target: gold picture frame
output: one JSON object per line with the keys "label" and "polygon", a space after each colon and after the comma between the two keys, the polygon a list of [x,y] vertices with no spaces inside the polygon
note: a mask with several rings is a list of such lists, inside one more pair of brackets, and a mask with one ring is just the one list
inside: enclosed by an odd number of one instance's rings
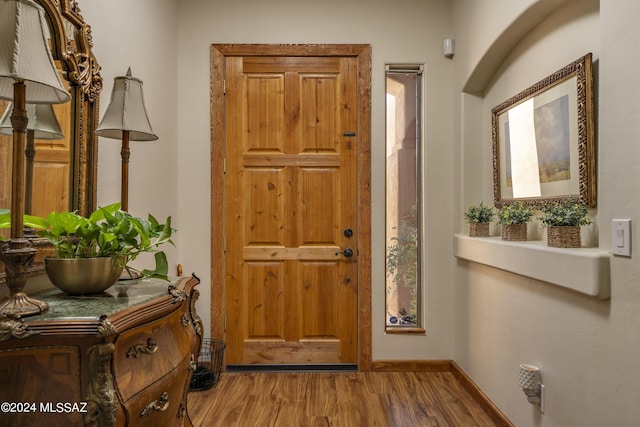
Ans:
{"label": "gold picture frame", "polygon": [[540,206],[548,202],[573,198],[590,207],[596,207],[596,172],[592,56],[590,52],[492,109],[493,172],[494,184],[494,203],[497,207],[519,201],[531,206]]}

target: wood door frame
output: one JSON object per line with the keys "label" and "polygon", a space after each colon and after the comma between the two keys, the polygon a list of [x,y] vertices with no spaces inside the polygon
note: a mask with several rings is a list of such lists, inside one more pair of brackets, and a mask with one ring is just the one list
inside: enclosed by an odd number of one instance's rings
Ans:
{"label": "wood door frame", "polygon": [[225,340],[225,265],[223,261],[225,257],[225,203],[224,157],[225,153],[225,100],[224,95],[225,57],[230,56],[328,56],[355,57],[357,61],[357,206],[358,278],[358,371],[371,371],[372,363],[371,267],[371,66],[371,45],[364,44],[211,44],[211,53],[210,87],[211,95],[210,105],[211,167],[211,337],[218,339]]}

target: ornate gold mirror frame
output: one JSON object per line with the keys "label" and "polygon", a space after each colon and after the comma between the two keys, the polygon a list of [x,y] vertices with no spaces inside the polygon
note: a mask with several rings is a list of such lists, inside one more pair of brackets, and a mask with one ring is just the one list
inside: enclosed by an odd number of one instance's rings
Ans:
{"label": "ornate gold mirror frame", "polygon": [[[66,87],[71,95],[70,102],[54,109],[65,134],[65,139],[58,144],[65,146],[65,174],[57,181],[62,181],[58,191],[62,206],[58,205],[51,208],[41,206],[40,211],[33,214],[44,215],[53,209],[77,211],[84,216],[96,209],[98,139],[95,133],[99,119],[99,96],[102,89],[102,79],[99,66],[92,52],[93,43],[90,26],[83,20],[76,0],[33,0],[44,8],[50,31],[50,44],[53,57]],[[30,237],[31,244],[38,252],[28,275],[33,276],[44,273],[43,257],[53,249],[44,238]],[[8,208],[10,199],[10,187],[3,187],[4,197],[0,197],[0,208]],[[46,187],[43,191],[48,195],[56,191],[53,182],[49,182],[46,176],[41,179]],[[0,184],[10,181],[10,177],[1,176],[11,168],[1,167],[0,172]],[[4,265],[0,261],[0,283],[5,282]],[[34,199],[34,205],[43,202]],[[6,107],[6,103],[2,103],[2,112]],[[36,145],[36,157],[39,152]],[[34,190],[34,197],[39,197]]]}

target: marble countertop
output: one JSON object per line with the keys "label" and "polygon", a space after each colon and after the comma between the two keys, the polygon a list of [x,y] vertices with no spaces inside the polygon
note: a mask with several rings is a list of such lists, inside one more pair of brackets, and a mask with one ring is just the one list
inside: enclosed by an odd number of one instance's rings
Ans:
{"label": "marble countertop", "polygon": [[35,316],[31,316],[27,319],[29,322],[36,321],[61,320],[96,319],[103,315],[110,315],[144,303],[169,293],[168,288],[171,283],[176,283],[176,281],[169,282],[159,279],[146,279],[137,281],[119,282],[100,294],[77,296],[72,296],[65,293],[56,288],[49,289],[36,293],[30,296],[49,304],[49,309],[45,312]]}

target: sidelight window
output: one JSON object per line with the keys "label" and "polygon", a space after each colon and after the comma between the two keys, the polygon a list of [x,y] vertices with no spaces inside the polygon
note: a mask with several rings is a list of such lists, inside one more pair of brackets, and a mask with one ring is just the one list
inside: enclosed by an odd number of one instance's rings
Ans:
{"label": "sidelight window", "polygon": [[422,65],[387,65],[386,70],[386,325],[388,329],[422,327],[420,302],[421,286],[420,257],[421,251],[420,214],[421,148]]}

